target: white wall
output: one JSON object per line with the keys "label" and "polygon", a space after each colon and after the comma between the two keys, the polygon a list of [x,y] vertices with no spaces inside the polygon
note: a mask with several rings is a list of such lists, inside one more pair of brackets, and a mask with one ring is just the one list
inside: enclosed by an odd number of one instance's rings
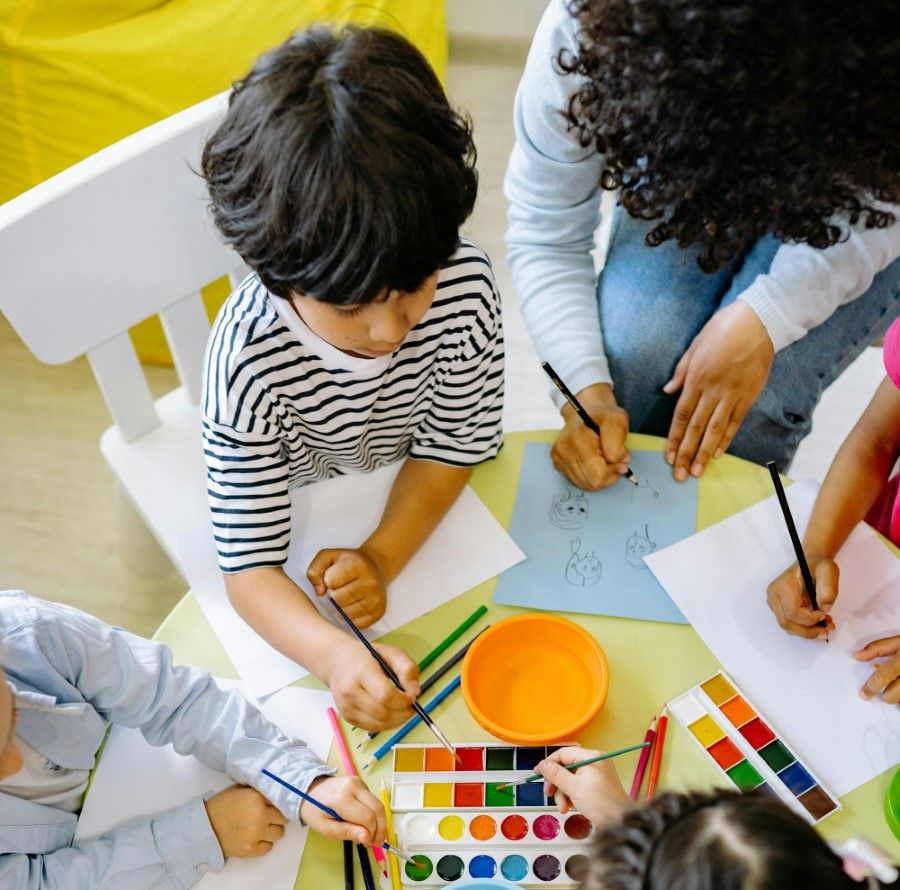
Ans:
{"label": "white wall", "polygon": [[446,0],[446,11],[449,30],[451,37],[475,37],[488,38],[495,37],[530,42],[539,19],[549,0]]}

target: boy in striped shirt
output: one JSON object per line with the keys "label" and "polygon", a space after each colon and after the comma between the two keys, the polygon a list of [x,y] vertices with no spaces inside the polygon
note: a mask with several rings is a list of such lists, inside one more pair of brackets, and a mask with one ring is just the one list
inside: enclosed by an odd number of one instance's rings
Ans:
{"label": "boy in striped shirt", "polygon": [[458,497],[474,465],[495,456],[501,444],[503,349],[500,304],[489,262],[480,248],[459,239],[459,228],[472,210],[477,186],[470,124],[453,111],[424,57],[402,37],[377,29],[315,27],[263,55],[232,93],[228,115],[204,148],[203,167],[217,227],[253,271],[225,303],[215,323],[207,350],[203,404],[203,432],[215,539],[229,597],[240,614],[270,643],[329,684],[343,717],[366,729],[381,729],[405,722],[418,689],[418,669],[402,649],[377,645],[403,682],[403,691],[396,690],[359,643],[326,620],[283,569],[291,539],[289,489],[340,474],[365,471],[403,460],[378,527],[361,546],[319,551],[306,574],[318,595],[330,591],[359,627],[367,627],[384,615],[387,588]]}

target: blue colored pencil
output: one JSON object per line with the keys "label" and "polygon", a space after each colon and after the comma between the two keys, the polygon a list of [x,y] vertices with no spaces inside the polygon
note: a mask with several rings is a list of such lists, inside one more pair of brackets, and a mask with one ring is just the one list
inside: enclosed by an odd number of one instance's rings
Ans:
{"label": "blue colored pencil", "polygon": [[[318,800],[308,793],[304,792],[268,770],[264,768],[260,771],[266,776],[282,786],[296,794],[304,800],[315,806],[335,820],[341,822],[345,821],[335,810]],[[381,847],[404,861],[416,864],[412,858],[386,841],[381,844]]]}
{"label": "blue colored pencil", "polygon": [[[419,715],[412,718],[378,748],[361,768],[365,769],[385,755],[423,720]],[[423,708],[427,714],[434,709],[456,689],[460,686],[462,677],[458,676],[440,692]]]}

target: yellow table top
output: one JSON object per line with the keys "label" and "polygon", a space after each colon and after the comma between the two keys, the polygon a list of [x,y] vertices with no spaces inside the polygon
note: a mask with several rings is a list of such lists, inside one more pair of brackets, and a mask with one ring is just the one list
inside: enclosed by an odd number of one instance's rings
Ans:
{"label": "yellow table top", "polygon": [[[721,667],[691,626],[578,614],[566,615],[590,631],[604,648],[610,668],[610,694],[600,715],[579,740],[588,747],[611,749],[642,740],[650,719],[667,702]],[[771,482],[766,469],[727,455],[711,465],[700,481],[697,528],[703,529],[771,495]],[[491,603],[495,578],[388,634],[384,640],[402,647],[417,660],[483,602],[490,610],[480,626],[526,610]],[[222,677],[239,677],[192,593],[188,593],[159,629],[156,638],[172,647],[177,662],[199,665]],[[511,519],[525,441],[552,441],[555,432],[506,434],[504,447],[497,459],[475,469],[470,483],[504,528]],[[891,851],[898,848],[883,816],[883,800],[892,772],[888,771],[842,798],[843,811],[823,821],[821,831],[827,838],[842,839],[860,832]],[[728,783],[674,722],[667,736],[660,773],[660,787],[675,790],[710,788]],[[304,850],[295,889],[338,890],[343,887],[342,845],[311,833]],[[486,741],[492,738],[472,720],[459,693],[440,706],[439,724],[452,741]],[[381,778],[389,779],[391,757],[386,757],[364,776],[377,794]],[[628,441],[631,449],[662,451],[663,440],[634,434]],[[420,724],[403,743],[433,742],[430,732]],[[635,763],[623,757],[619,775],[628,787]],[[309,677],[297,685],[324,687]],[[362,764],[371,749],[360,749],[357,762]],[[340,765],[334,749],[329,762]]]}

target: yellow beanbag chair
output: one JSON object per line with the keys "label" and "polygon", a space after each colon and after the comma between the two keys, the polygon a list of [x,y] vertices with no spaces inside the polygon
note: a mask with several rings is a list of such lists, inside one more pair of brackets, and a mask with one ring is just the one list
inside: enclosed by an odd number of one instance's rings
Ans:
{"label": "yellow beanbag chair", "polygon": [[[0,151],[0,204],[126,135],[222,91],[247,71],[260,52],[284,40],[293,31],[315,22],[355,22],[392,28],[403,34],[421,49],[441,78],[445,72],[448,47],[443,0],[193,0],[0,0]],[[143,360],[168,361],[168,353],[157,319],[136,328],[133,336]],[[204,293],[211,312],[215,312],[228,290],[225,284]]]}

